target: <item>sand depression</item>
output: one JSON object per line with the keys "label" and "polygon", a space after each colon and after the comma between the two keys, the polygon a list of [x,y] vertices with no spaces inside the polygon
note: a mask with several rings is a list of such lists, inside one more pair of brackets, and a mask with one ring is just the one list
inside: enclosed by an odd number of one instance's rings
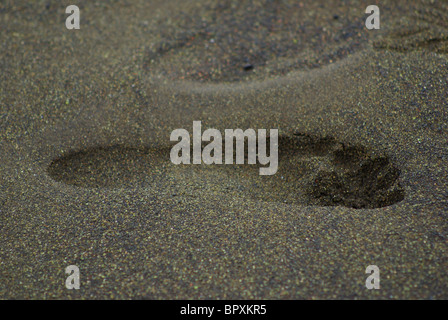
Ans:
{"label": "sand depression", "polygon": [[281,202],[300,205],[341,206],[356,208],[375,208],[391,205],[404,199],[404,192],[399,183],[400,170],[393,165],[387,156],[373,156],[361,146],[347,146],[331,138],[322,138],[299,133],[289,136],[279,136],[279,170],[274,176],[258,176],[258,165],[175,165],[171,163],[169,156],[170,147],[150,148],[118,145],[97,147],[69,153],[53,161],[48,168],[48,173],[54,180],[78,187],[89,188],[137,188],[160,193],[168,197],[197,197],[200,192],[205,190],[219,197],[231,197],[236,194],[240,197],[271,202]]}

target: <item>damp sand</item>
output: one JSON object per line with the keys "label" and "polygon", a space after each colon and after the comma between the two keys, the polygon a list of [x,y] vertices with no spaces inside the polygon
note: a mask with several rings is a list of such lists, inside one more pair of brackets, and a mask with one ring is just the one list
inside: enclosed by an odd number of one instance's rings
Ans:
{"label": "damp sand", "polygon": [[[448,179],[447,110],[446,4],[426,0],[415,4],[388,0],[380,5],[383,14],[381,31],[367,31],[363,25],[365,3],[338,0],[330,5],[322,1],[225,1],[218,5],[212,1],[81,2],[81,31],[65,30],[65,3],[59,1],[5,2],[0,5],[1,50],[0,57],[0,144],[2,159],[0,163],[0,297],[71,299],[110,298],[154,299],[209,298],[281,299],[378,298],[447,298]],[[278,128],[281,136],[279,172],[271,177],[259,177],[257,166],[174,166],[169,162],[170,132],[178,127],[190,130],[194,120],[201,120],[204,128]],[[381,270],[381,290],[370,291],[365,288],[365,268],[376,264]],[[69,291],[64,287],[67,265],[77,265],[81,271],[81,290]]]}

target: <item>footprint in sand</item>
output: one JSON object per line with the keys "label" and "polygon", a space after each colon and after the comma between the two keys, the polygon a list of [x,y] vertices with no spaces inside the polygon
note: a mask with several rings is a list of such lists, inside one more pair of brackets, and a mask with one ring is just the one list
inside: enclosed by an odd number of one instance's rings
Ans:
{"label": "footprint in sand", "polygon": [[193,5],[188,2],[183,3],[179,13],[174,13],[170,19],[161,20],[158,24],[159,40],[147,44],[143,67],[151,77],[173,80],[190,80],[204,82],[239,81],[245,79],[261,79],[272,76],[283,75],[294,70],[311,69],[337,61],[363,47],[367,42],[364,18],[354,6],[346,1],[339,1],[334,10],[315,2],[309,1],[305,4],[295,0],[250,0],[246,1],[234,0],[224,0],[220,2],[202,1],[200,5]]}
{"label": "footprint in sand", "polygon": [[424,3],[411,13],[405,16],[393,25],[390,31],[381,39],[374,44],[374,47],[378,49],[385,49],[399,51],[408,51],[422,49],[427,49],[439,53],[448,53],[448,4],[441,1],[437,1],[425,0]]}
{"label": "footprint in sand", "polygon": [[395,167],[387,156],[373,156],[363,148],[358,146],[346,146],[331,138],[323,138],[297,133],[290,136],[280,136],[279,141],[279,170],[274,176],[260,176],[258,171],[259,165],[173,165],[169,159],[170,148],[138,148],[121,146],[99,147],[70,153],[53,161],[48,168],[49,175],[55,180],[71,185],[87,188],[139,188],[147,192],[167,196],[200,197],[204,194],[230,199],[237,197],[270,202],[282,202],[290,204],[328,206],[343,206],[355,208],[375,208],[391,205],[404,199],[404,192],[399,183],[400,170]]}

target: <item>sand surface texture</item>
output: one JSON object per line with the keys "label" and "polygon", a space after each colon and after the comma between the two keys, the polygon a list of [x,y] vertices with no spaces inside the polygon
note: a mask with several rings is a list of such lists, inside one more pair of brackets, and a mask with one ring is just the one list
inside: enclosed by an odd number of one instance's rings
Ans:
{"label": "sand surface texture", "polygon": [[[131,298],[135,299],[222,298],[316,299],[321,298],[418,298],[433,299],[448,298],[448,108],[448,3],[444,1],[381,1],[381,30],[365,29],[365,8],[377,1],[269,0],[233,1],[78,1],[81,12],[81,30],[65,29],[65,9],[71,1],[4,1],[0,3],[0,298]],[[173,165],[169,159],[171,130],[184,128],[191,132],[195,119],[206,129],[279,129],[279,170],[274,176],[259,176],[257,165]],[[65,289],[65,267],[77,264],[81,273],[81,290]],[[376,264],[381,272],[381,290],[367,290],[365,269]]]}

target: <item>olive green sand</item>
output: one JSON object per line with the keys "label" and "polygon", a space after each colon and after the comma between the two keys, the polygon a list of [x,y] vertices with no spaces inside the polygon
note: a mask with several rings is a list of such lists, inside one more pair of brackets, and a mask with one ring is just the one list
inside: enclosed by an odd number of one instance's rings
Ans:
{"label": "olive green sand", "polygon": [[[381,30],[368,31],[364,26],[366,7],[376,1],[260,1],[152,1],[76,1],[81,10],[81,30],[65,29],[65,7],[74,1],[1,1],[0,7],[0,297],[61,299],[122,298],[142,299],[223,298],[315,299],[320,298],[418,298],[433,299],[448,298],[448,58],[448,4],[443,1],[381,1]],[[279,171],[273,176],[258,176],[258,165],[174,166],[169,160],[171,130],[179,128],[192,129],[193,120],[201,120],[203,129],[280,129]],[[65,267],[77,264],[81,273],[81,290],[65,289]],[[381,290],[367,290],[365,269],[376,264],[381,272]]]}

